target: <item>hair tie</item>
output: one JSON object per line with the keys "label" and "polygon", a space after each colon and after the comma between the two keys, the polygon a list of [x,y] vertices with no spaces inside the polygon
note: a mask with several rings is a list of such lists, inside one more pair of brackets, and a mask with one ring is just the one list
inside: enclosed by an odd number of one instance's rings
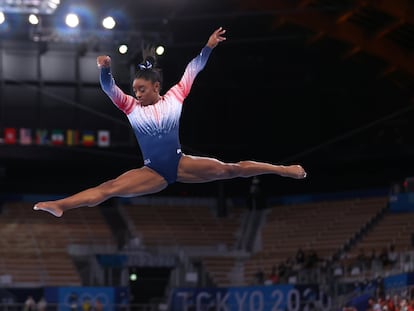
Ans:
{"label": "hair tie", "polygon": [[142,70],[148,70],[152,69],[153,66],[152,63],[147,60],[145,62],[138,65],[139,69]]}

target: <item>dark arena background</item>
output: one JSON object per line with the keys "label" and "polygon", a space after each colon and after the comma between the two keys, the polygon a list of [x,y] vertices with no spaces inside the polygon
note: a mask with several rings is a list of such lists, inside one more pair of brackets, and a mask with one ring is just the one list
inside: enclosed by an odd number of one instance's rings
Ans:
{"label": "dark arena background", "polygon": [[[405,0],[1,0],[0,7],[0,307],[4,310],[65,310],[208,311],[414,310],[414,178],[414,2]],[[197,184],[176,183],[156,194],[130,198],[113,198],[97,206],[70,210],[60,218],[31,209],[36,202],[57,199],[113,179],[128,170],[143,166],[143,159],[129,122],[100,88],[96,57],[100,55],[111,55],[113,76],[124,93],[132,94],[132,80],[145,48],[158,49],[157,61],[163,72],[163,93],[179,81],[188,62],[199,53],[213,31],[222,25],[228,38],[213,50],[205,69],[197,77],[183,107],[180,123],[181,148],[185,154],[214,157],[229,163],[248,159],[285,165],[301,164],[308,173],[307,179],[299,180],[270,175]]]}

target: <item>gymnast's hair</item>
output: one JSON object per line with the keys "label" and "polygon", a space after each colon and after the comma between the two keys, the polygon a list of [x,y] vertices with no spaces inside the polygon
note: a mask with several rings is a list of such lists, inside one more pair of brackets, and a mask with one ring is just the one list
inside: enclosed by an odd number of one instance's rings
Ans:
{"label": "gymnast's hair", "polygon": [[139,64],[137,69],[138,69],[135,76],[136,79],[141,79],[148,80],[154,83],[159,82],[161,86],[162,84],[162,76],[161,69],[156,67],[156,60],[154,52],[152,48],[150,51],[145,51],[143,52],[143,56],[144,60]]}

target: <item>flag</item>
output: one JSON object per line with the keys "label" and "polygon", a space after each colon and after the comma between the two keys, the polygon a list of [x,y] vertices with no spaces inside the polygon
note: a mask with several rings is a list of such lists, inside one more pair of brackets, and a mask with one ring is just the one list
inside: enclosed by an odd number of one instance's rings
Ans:
{"label": "flag", "polygon": [[53,131],[52,129],[51,140],[52,145],[57,146],[63,145],[64,141],[64,135],[62,130],[60,130],[54,129]]}
{"label": "flag", "polygon": [[48,131],[45,129],[37,129],[36,132],[36,137],[35,141],[37,145],[44,145],[48,143]]}
{"label": "flag", "polygon": [[5,144],[16,144],[17,139],[16,134],[16,129],[14,128],[5,128],[4,139]]}
{"label": "flag", "polygon": [[32,133],[31,129],[27,128],[20,128],[20,144],[23,145],[31,145],[32,143]]}
{"label": "flag", "polygon": [[89,147],[94,145],[95,143],[95,137],[93,132],[91,131],[85,131],[83,134],[82,138],[82,142],[83,146],[85,146]]}
{"label": "flag", "polygon": [[108,147],[110,144],[110,132],[107,130],[99,130],[98,133],[98,146],[101,147]]}
{"label": "flag", "polygon": [[66,133],[66,144],[69,146],[75,146],[79,144],[79,131],[77,130],[68,129]]}

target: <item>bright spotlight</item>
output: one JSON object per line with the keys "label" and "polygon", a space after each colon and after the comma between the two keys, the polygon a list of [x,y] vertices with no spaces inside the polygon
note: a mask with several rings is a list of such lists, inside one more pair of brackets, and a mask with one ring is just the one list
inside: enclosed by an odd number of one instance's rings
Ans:
{"label": "bright spotlight", "polygon": [[159,54],[159,56],[164,54],[165,50],[165,49],[164,47],[160,45],[160,46],[157,47],[155,51],[158,56]]}
{"label": "bright spotlight", "polygon": [[79,19],[77,15],[72,13],[71,13],[67,15],[65,21],[68,26],[72,28],[74,28],[78,26],[79,24]]}
{"label": "bright spotlight", "polygon": [[39,22],[39,18],[34,14],[30,14],[28,19],[30,24],[35,25],[37,25]]}
{"label": "bright spotlight", "polygon": [[112,18],[114,17],[109,16],[105,18],[104,18],[102,22],[103,27],[107,29],[113,29],[115,27],[116,23],[114,19]]}
{"label": "bright spotlight", "polygon": [[128,46],[124,44],[123,44],[119,46],[118,50],[120,54],[126,54],[128,50]]}
{"label": "bright spotlight", "polygon": [[0,24],[3,24],[5,21],[5,17],[4,13],[0,11]]}
{"label": "bright spotlight", "polygon": [[135,273],[131,273],[130,276],[130,280],[132,281],[136,281],[137,279],[137,274]]}

